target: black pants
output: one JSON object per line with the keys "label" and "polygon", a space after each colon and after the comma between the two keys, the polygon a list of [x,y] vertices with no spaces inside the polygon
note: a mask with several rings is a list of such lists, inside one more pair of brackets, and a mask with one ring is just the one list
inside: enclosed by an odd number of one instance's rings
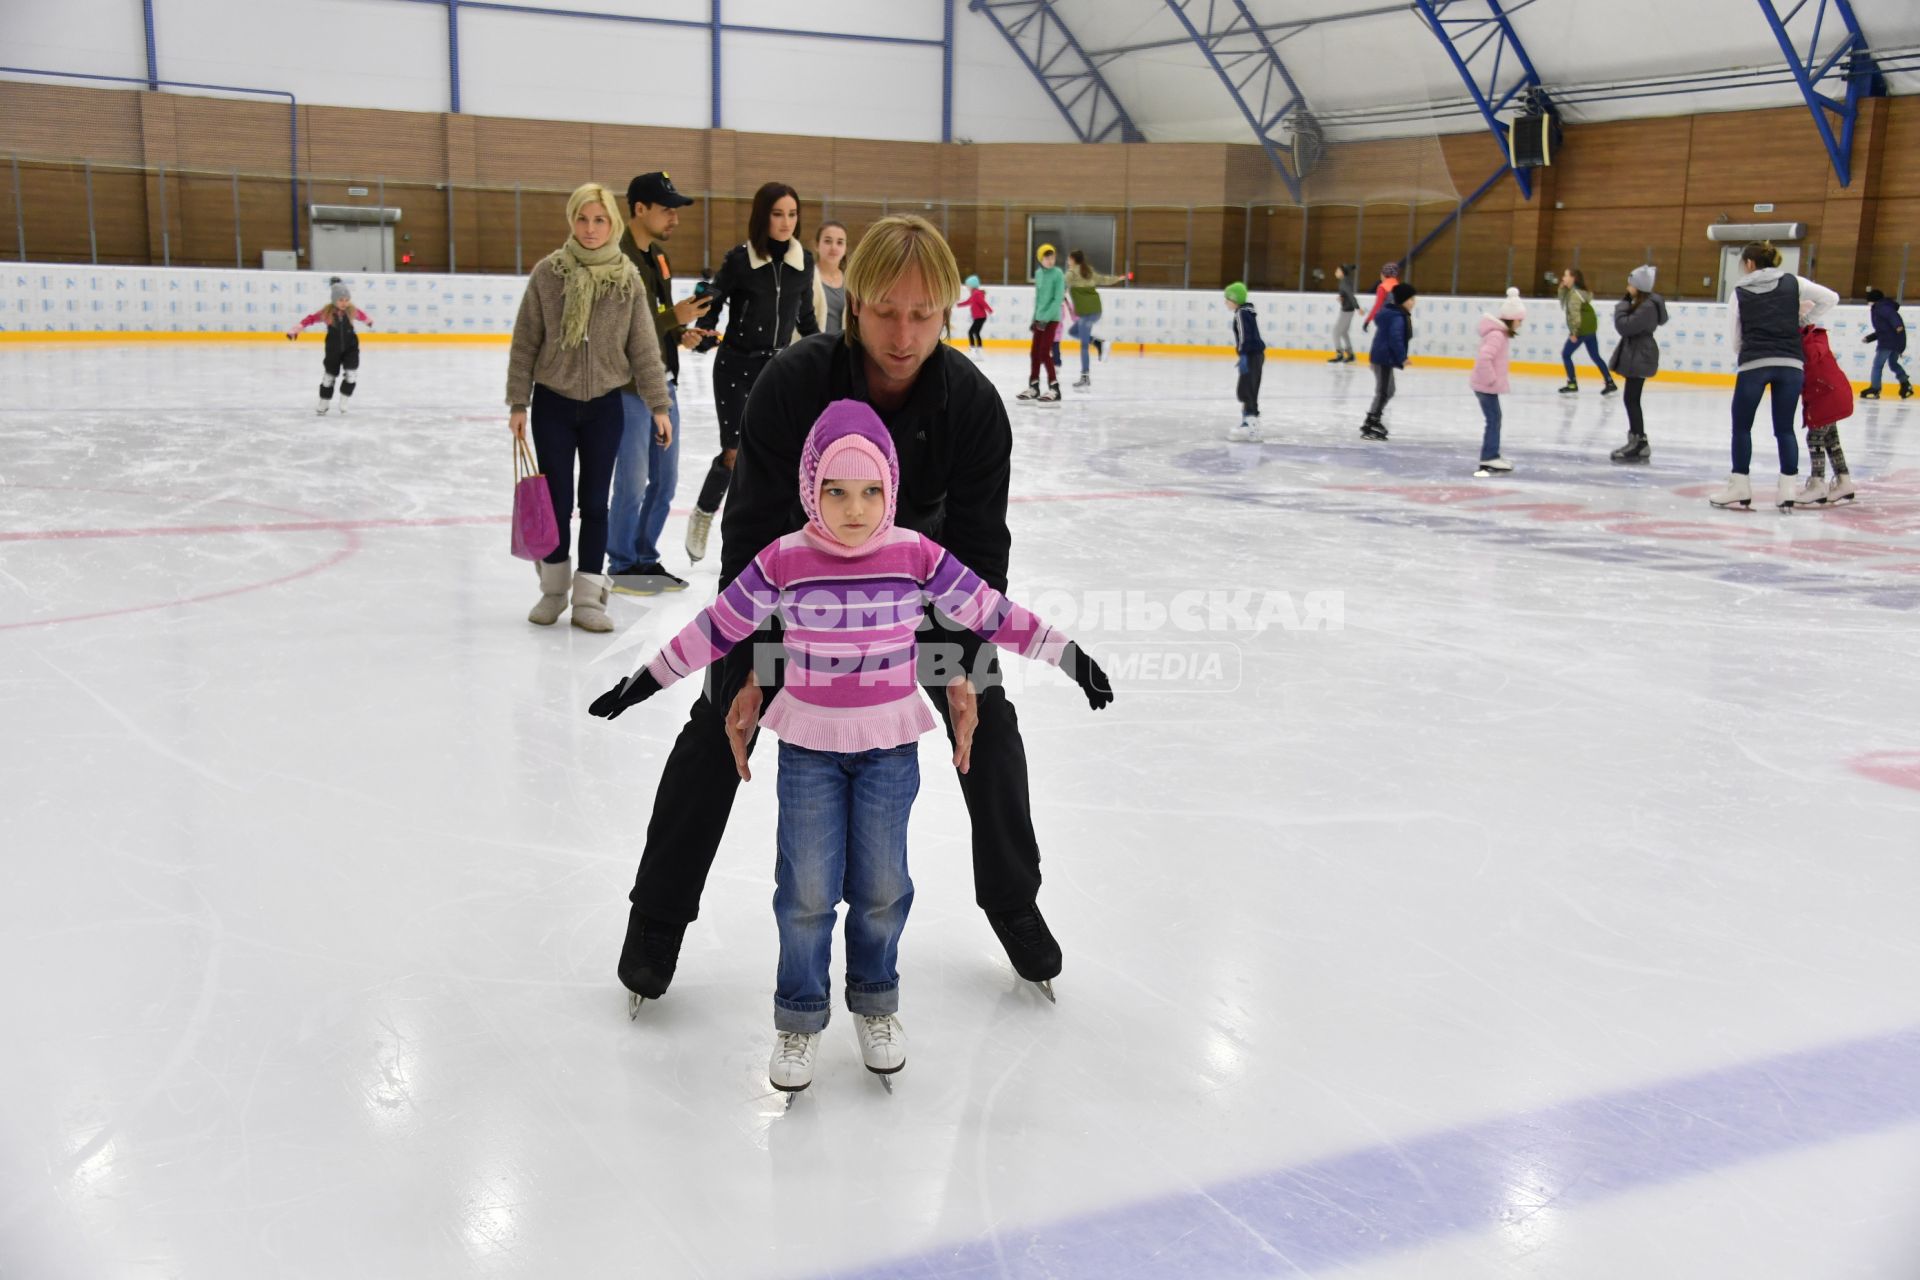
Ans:
{"label": "black pants", "polygon": [[342,396],[352,396],[355,383],[354,372],[358,370],[360,359],[360,348],[357,340],[338,341],[330,331],[327,338],[323,360],[324,378],[319,391],[321,400],[330,400],[334,394],[335,384],[343,369],[348,372],[340,388]]}
{"label": "black pants", "polygon": [[1244,416],[1259,417],[1258,397],[1264,369],[1264,351],[1243,354],[1236,389],[1236,396],[1242,407]]}
{"label": "black pants", "polygon": [[[630,902],[646,917],[665,923],[687,923],[697,918],[702,890],[721,841],[739,783],[724,725],[724,708],[716,705],[710,681],[676,740],[663,769]],[[1015,709],[1002,686],[996,683],[981,691],[969,773],[958,776],[971,821],[975,900],[984,911],[1006,910],[1034,903],[1041,885],[1040,855],[1032,825],[1027,765]],[[925,689],[946,724],[950,743],[952,731],[945,686]]]}
{"label": "black pants", "polygon": [[982,332],[987,319],[985,315],[973,319],[968,330],[968,344],[970,349],[978,349],[984,346]]}
{"label": "black pants", "polygon": [[587,402],[573,400],[536,383],[531,404],[531,434],[538,464],[547,479],[560,539],[557,548],[545,558],[548,563],[562,563],[568,558],[572,515],[575,506],[574,477],[575,454],[579,459],[578,504],[580,523],[577,570],[582,573],[601,574],[607,545],[609,492],[624,427],[624,413],[619,389]]}
{"label": "black pants", "polygon": [[697,509],[710,513],[717,512],[730,484],[731,468],[725,463],[725,452],[739,448],[745,408],[752,388],[774,353],[749,353],[729,352],[723,345],[714,359],[713,384],[722,453],[713,458],[696,502]]}
{"label": "black pants", "polygon": [[1367,416],[1369,421],[1378,422],[1381,418],[1385,408],[1395,393],[1394,367],[1387,364],[1375,364],[1371,366],[1376,385],[1376,392]]}
{"label": "black pants", "polygon": [[1645,432],[1641,398],[1646,379],[1635,377],[1623,377],[1624,385],[1623,399],[1629,423],[1630,434],[1644,436]]}

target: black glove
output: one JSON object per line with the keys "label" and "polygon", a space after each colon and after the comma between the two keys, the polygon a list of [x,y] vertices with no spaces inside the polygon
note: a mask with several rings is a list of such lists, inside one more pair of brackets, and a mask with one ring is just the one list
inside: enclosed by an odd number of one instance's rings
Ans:
{"label": "black glove", "polygon": [[627,677],[623,681],[594,700],[589,709],[592,715],[612,720],[629,707],[639,704],[660,691],[662,687],[650,671],[644,669]]}
{"label": "black glove", "polygon": [[1363,333],[1370,330],[1371,321],[1369,320],[1363,322]]}
{"label": "black glove", "polygon": [[1086,695],[1091,708],[1098,711],[1113,701],[1114,695],[1110,681],[1107,675],[1086,651],[1076,644],[1070,644],[1066,655],[1068,662],[1065,668]]}

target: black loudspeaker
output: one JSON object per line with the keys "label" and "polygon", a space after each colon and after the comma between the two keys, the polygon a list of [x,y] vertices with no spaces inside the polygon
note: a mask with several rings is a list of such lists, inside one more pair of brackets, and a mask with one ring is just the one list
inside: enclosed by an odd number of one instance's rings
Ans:
{"label": "black loudspeaker", "polygon": [[1508,136],[1511,164],[1516,170],[1551,165],[1553,153],[1559,142],[1559,130],[1555,119],[1551,114],[1522,115],[1513,121]]}

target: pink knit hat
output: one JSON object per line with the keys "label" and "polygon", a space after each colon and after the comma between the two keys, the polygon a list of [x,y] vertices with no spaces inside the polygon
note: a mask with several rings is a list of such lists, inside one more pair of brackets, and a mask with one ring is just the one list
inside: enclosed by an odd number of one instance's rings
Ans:
{"label": "pink knit hat", "polygon": [[[870,406],[863,402],[847,399],[830,403],[811,429],[802,452],[799,479],[800,497],[808,518],[808,529],[817,544],[855,554],[873,547],[893,528],[897,508],[898,462],[889,432]],[[885,494],[885,510],[871,537],[858,548],[847,548],[825,525],[820,515],[819,489],[823,480],[880,480]]]}

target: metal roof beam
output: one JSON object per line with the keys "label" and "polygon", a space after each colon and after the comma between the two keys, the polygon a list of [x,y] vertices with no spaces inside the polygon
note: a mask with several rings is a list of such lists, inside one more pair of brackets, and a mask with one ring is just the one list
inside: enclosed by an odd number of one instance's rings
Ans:
{"label": "metal roof beam", "polygon": [[1294,172],[1288,146],[1275,136],[1275,129],[1293,113],[1305,111],[1306,100],[1262,28],[1254,19],[1243,0],[1165,0],[1167,4],[1233,98],[1294,201],[1301,201],[1300,175]]}
{"label": "metal roof beam", "polygon": [[1146,140],[1097,67],[1048,0],[969,0],[969,8],[988,19],[1034,76],[1081,142],[1138,142]]}
{"label": "metal roof beam", "polygon": [[[1801,0],[1783,18],[1773,0],[1757,0],[1763,16],[1783,51],[1796,84],[1812,116],[1841,187],[1850,185],[1850,155],[1861,98],[1885,95],[1885,83],[1857,19],[1848,0],[1819,0],[1804,58],[1799,53],[1788,27],[1812,0]],[[1831,54],[1817,63],[1820,42],[1830,4],[1844,28],[1844,34]],[[1820,88],[1837,70],[1844,78],[1844,98],[1837,99]]]}
{"label": "metal roof beam", "polygon": [[[1499,0],[1476,0],[1474,13],[1458,12],[1467,0],[1414,0],[1413,7],[1443,46],[1500,147],[1503,158],[1510,156],[1509,127],[1497,114],[1524,92],[1545,98],[1545,89],[1509,18],[1532,0],[1503,8]],[[1514,180],[1526,199],[1532,198],[1532,180],[1525,169],[1513,169]],[[1484,30],[1484,34],[1471,50],[1463,52],[1460,41]],[[1491,49],[1491,65],[1483,72],[1476,69],[1476,63],[1485,64],[1487,50]],[[1508,80],[1507,88],[1501,89],[1503,69]],[[1517,67],[1505,65],[1509,54]]]}

